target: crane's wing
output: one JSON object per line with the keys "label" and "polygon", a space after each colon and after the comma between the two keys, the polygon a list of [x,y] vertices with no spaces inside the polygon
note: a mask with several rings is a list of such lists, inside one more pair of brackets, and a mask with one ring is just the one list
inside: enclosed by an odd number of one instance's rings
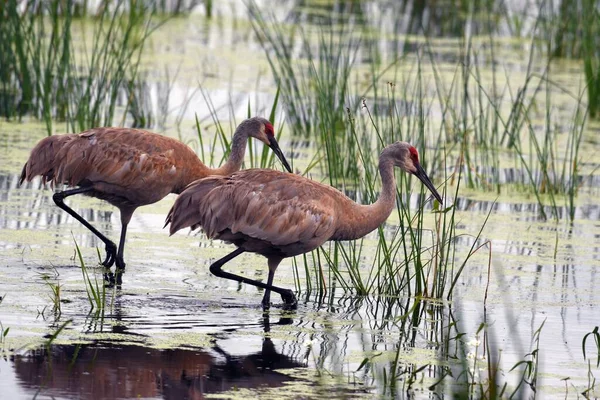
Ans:
{"label": "crane's wing", "polygon": [[329,187],[296,175],[270,170],[257,169],[237,172],[228,177],[210,177],[192,183],[184,190],[176,201],[167,218],[167,223],[171,223],[171,233],[188,226],[194,228],[201,226],[209,237],[218,238],[220,233],[229,230],[232,234],[240,233],[255,239],[265,240],[274,245],[281,246],[299,242],[319,245],[328,239],[334,231],[337,218],[336,197],[339,192]]}
{"label": "crane's wing", "polygon": [[135,129],[109,128],[97,128],[79,134],[57,135],[45,138],[36,145],[22,171],[21,180],[30,180],[37,175],[41,175],[46,182],[63,183],[74,186],[87,182],[102,189],[110,188],[112,192],[126,197],[133,192],[140,191],[152,193],[160,188],[161,193],[156,195],[161,198],[172,190],[166,183],[171,182],[176,183],[173,177],[183,166],[186,157],[196,157],[191,149],[178,141],[159,135]]}

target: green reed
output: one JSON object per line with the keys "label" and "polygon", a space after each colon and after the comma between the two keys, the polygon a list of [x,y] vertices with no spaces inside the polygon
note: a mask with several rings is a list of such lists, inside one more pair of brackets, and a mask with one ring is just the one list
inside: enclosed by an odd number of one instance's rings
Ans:
{"label": "green reed", "polygon": [[591,118],[597,118],[600,114],[600,5],[595,0],[582,0],[575,2],[562,0],[557,11],[549,2],[545,10],[545,17],[548,22],[544,36],[544,40],[550,48],[553,56],[580,59],[582,60],[586,86],[588,111]]}
{"label": "green reed", "polygon": [[[491,35],[487,40],[488,50],[485,55],[473,50],[474,46],[470,37],[464,41],[462,52],[465,62],[461,64],[448,87],[444,83],[439,73],[435,60],[431,58],[431,66],[436,77],[436,88],[443,117],[440,125],[445,132],[439,140],[445,139],[449,155],[459,153],[460,158],[456,165],[463,168],[467,187],[494,191],[499,194],[514,187],[518,190],[533,193],[538,204],[541,218],[560,218],[560,204],[562,198],[569,212],[565,215],[572,219],[578,187],[579,150],[583,136],[587,113],[580,95],[572,94],[554,82],[551,76],[551,59],[544,59],[549,49],[542,50],[532,42],[526,70],[522,85],[515,90],[508,72],[501,76],[492,64],[492,76],[484,83],[478,60],[481,55],[494,56],[497,47]],[[553,98],[557,93],[572,99],[571,117],[566,119],[568,123],[558,124],[556,115],[557,107]],[[512,159],[517,177],[513,182],[505,182],[500,171],[511,171],[505,158]],[[459,99],[453,102],[449,99]]]}
{"label": "green reed", "polygon": [[49,297],[52,302],[52,312],[56,319],[60,318],[62,311],[61,304],[62,300],[61,297],[61,293],[62,285],[59,283],[54,283],[48,280],[46,283],[50,289],[51,293]]}
{"label": "green reed", "polygon": [[[485,309],[483,320],[472,334],[467,334],[464,330],[465,323],[458,318],[461,313],[459,300],[452,305],[443,304],[421,297],[408,297],[405,301],[393,302],[393,313],[384,312],[377,317],[369,316],[374,320],[388,321],[384,325],[376,327],[370,326],[371,330],[393,331],[397,338],[396,344],[391,348],[377,345],[369,348],[371,354],[365,357],[354,372],[363,374],[361,378],[367,385],[378,387],[380,397],[398,398],[402,393],[409,394],[426,390],[439,396],[449,396],[453,398],[477,399],[524,398],[530,393],[535,393],[538,389],[542,355],[540,344],[544,322],[533,332],[529,351],[518,348],[523,356],[508,369],[504,370],[501,362],[502,350],[497,347],[498,338],[492,324],[487,323]],[[435,343],[436,360],[424,358],[417,362],[410,354],[412,348],[416,347],[419,340],[424,340],[428,343]],[[380,299],[372,307],[387,309],[386,299]],[[518,335],[510,333],[520,348]],[[432,379],[431,384],[424,379]]]}
{"label": "green reed", "polygon": [[[2,348],[4,351],[4,346],[6,342],[6,338],[10,330],[10,326],[5,328],[1,321],[0,322],[0,344],[2,344]],[[0,296],[0,306],[6,297],[6,294],[2,295],[4,296]]]}
{"label": "green reed", "polygon": [[[224,126],[223,122],[218,119],[218,111],[209,95],[201,86],[199,90],[203,97],[209,113],[212,123],[210,129],[214,130],[214,134],[210,133],[204,134],[202,130],[202,124],[196,113],[195,119],[196,135],[199,142],[192,144],[198,146],[197,152],[201,160],[208,165],[220,165],[224,163],[229,156],[231,149],[231,138],[234,132],[237,127],[237,123],[234,117],[235,113],[235,106],[231,100],[227,105],[229,113],[232,117],[228,129]],[[275,154],[266,146],[257,147],[255,140],[249,140],[247,144],[249,157],[249,164],[241,166],[244,168],[268,168],[276,165],[275,158]],[[276,130],[275,138],[280,141],[282,133],[282,127],[277,125],[276,120],[276,115],[278,114],[279,96],[279,91],[278,89],[272,103],[268,107],[269,111],[265,116],[274,126]],[[247,119],[254,116],[263,115],[263,107],[258,104],[254,105],[257,111],[253,111],[253,108],[249,100],[247,107]],[[206,135],[212,137],[210,145],[211,151],[206,154],[205,149]],[[220,158],[216,157],[219,152],[214,151],[221,148]],[[293,159],[288,159],[288,160],[293,167]]]}
{"label": "green reed", "polygon": [[146,39],[162,23],[153,21],[147,8],[140,2],[130,2],[125,10],[124,1],[120,1],[109,7],[101,7],[94,19],[80,17],[80,9],[71,1],[36,2],[28,0],[24,3],[10,0],[0,6],[0,17],[4,21],[0,26],[0,70],[1,78],[0,95],[0,110],[6,118],[21,118],[28,114],[45,121],[48,134],[52,134],[54,130],[53,124],[57,121],[66,121],[69,130],[78,131],[101,125],[114,125],[117,97],[122,90],[129,88],[129,101],[135,111],[144,97],[132,89],[136,88],[141,54]]}
{"label": "green reed", "polygon": [[591,356],[587,359],[586,352],[586,342],[589,337],[593,338],[597,353],[596,364],[595,362],[596,368],[600,367],[600,335],[599,328],[597,325],[593,330],[585,335],[582,340],[582,346],[583,358],[588,361],[588,384],[586,389],[582,393],[585,398],[589,398],[593,394],[596,387],[596,379],[593,374],[592,369],[592,363]]}
{"label": "green reed", "polygon": [[[37,273],[46,286],[50,289],[50,293],[47,298],[52,302],[52,309],[51,311],[54,316],[55,321],[59,319],[62,313],[61,305],[64,301],[61,296],[62,292],[62,285],[59,280],[59,274],[58,270],[54,267],[52,267],[52,274],[45,271]],[[41,316],[45,319],[45,312],[47,308],[45,306],[41,312],[38,311]]]}
{"label": "green reed", "polygon": [[[156,125],[157,116],[154,113],[151,103],[150,89],[144,75],[139,80],[135,79],[127,79],[124,85],[128,100],[127,113],[123,113],[123,119],[125,119],[126,115],[130,115],[132,120],[131,123],[131,127],[136,128],[147,128]],[[124,121],[120,124],[124,126]]]}
{"label": "green reed", "polygon": [[[140,65],[140,58],[147,38],[160,24],[154,24],[149,15],[148,9],[140,2],[132,2],[126,11],[121,1],[112,10],[108,7],[98,16],[91,32],[87,32],[85,24],[81,26],[84,36],[93,35],[92,45],[83,62],[75,62],[73,66],[74,70],[84,70],[82,74],[74,76],[70,88],[71,97],[69,103],[71,107],[67,116],[67,121],[71,121],[72,130],[77,131],[84,130],[94,126],[111,126],[116,110],[117,98],[121,89],[127,82],[136,80]],[[133,102],[130,95],[129,103]]]}
{"label": "green reed", "polygon": [[47,340],[44,341],[44,345],[48,354],[51,354],[51,347],[53,343],[66,327],[74,321],[70,319],[63,323],[59,326],[58,326],[56,330],[50,334],[47,335]]}
{"label": "green reed", "polygon": [[[480,59],[497,57],[499,46],[491,28],[487,36],[474,38],[473,33],[464,35],[459,50],[460,61],[453,75],[443,75],[428,41],[415,55],[412,68],[399,70],[408,62],[406,55],[382,67],[378,61],[370,64],[370,78],[366,92],[354,89],[356,77],[352,72],[356,53],[364,48],[361,41],[363,26],[352,25],[340,15],[334,25],[322,27],[315,32],[292,26],[270,22],[253,8],[254,26],[269,59],[274,76],[281,87],[283,103],[293,134],[301,134],[314,138],[324,174],[332,185],[339,187],[355,187],[359,178],[359,146],[372,147],[369,140],[379,140],[382,145],[407,138],[414,142],[437,140],[432,159],[432,170],[442,171],[441,164],[446,158],[442,154],[455,159],[455,172],[462,168],[466,187],[499,193],[516,190],[534,193],[542,218],[559,217],[562,202],[568,209],[567,217],[572,218],[577,191],[578,155],[587,116],[580,96],[569,93],[551,80],[549,50],[537,45],[537,36],[533,39],[523,83],[515,88],[508,71],[500,71],[494,62],[490,63],[492,74],[484,79]],[[362,137],[361,141],[349,134],[343,114],[347,110],[356,112],[362,103],[356,100],[366,96],[366,104],[383,104],[394,114],[393,118],[377,109],[373,117],[376,137]],[[560,92],[573,100],[572,125],[556,124],[556,106],[552,96]],[[300,60],[289,48],[302,48]],[[535,32],[540,35],[545,26],[540,21]],[[396,79],[384,86],[382,76]],[[568,139],[565,144],[560,141],[566,131]],[[506,182],[506,176],[515,176],[514,181]],[[541,118],[545,119],[542,128],[537,121]],[[423,78],[433,73],[433,81]],[[441,117],[431,118],[436,110]],[[376,60],[376,51],[368,49]],[[434,98],[426,95],[434,89]],[[540,6],[540,20],[545,17]]]}
{"label": "green reed", "polygon": [[2,75],[3,114],[8,118],[19,117],[32,112],[39,118],[49,115],[55,99],[64,98],[66,90],[63,80],[56,80],[56,86],[51,78],[57,74],[65,74],[67,65],[64,60],[70,58],[70,47],[64,43],[70,41],[72,14],[67,12],[64,19],[58,17],[61,12],[58,1],[42,5],[32,1],[25,2],[24,12],[18,9],[20,2],[9,0],[0,7],[0,15],[3,21],[0,27],[0,63]]}
{"label": "green reed", "polygon": [[[358,172],[354,161],[358,156],[356,143],[344,136],[347,110],[349,108],[354,111],[360,103],[358,99],[350,99],[350,76],[360,41],[350,30],[343,15],[333,14],[328,25],[313,32],[304,30],[299,26],[286,26],[274,22],[271,18],[266,17],[252,4],[250,8],[253,26],[264,49],[280,93],[282,106],[285,112],[288,128],[295,137],[316,138],[318,144],[316,158],[324,161],[317,163],[324,168],[331,184],[340,186],[349,175],[351,182]],[[299,60],[292,50],[298,42],[305,59]]]}
{"label": "green reed", "polygon": [[581,27],[583,31],[582,46],[582,57],[584,65],[584,70],[587,88],[589,113],[592,118],[596,118],[600,116],[600,5],[596,2],[592,0],[582,0],[582,16]]}
{"label": "green reed", "polygon": [[[106,287],[103,280],[99,281],[94,274],[93,281],[83,258],[79,247],[74,238],[74,242],[82,273],[90,306],[90,313],[94,312],[94,317],[103,320],[104,318],[106,307]],[[122,273],[118,271],[114,274]]]}
{"label": "green reed", "polygon": [[584,359],[586,359],[586,342],[588,338],[588,337],[592,337],[594,340],[595,345],[597,350],[597,354],[596,367],[600,366],[600,336],[599,327],[597,326],[590,332],[589,332],[583,337],[582,342],[582,350]]}

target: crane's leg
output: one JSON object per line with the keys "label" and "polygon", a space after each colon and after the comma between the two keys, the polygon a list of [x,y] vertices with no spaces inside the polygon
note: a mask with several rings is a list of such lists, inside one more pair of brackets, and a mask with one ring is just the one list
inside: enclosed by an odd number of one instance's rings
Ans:
{"label": "crane's leg", "polygon": [[105,279],[114,284],[120,285],[122,282],[122,274],[125,268],[125,264],[123,256],[124,254],[124,247],[128,224],[130,221],[135,208],[124,207],[120,208],[121,216],[121,223],[122,225],[120,239],[117,253],[115,259],[116,268],[115,270],[115,274],[110,273],[104,277]]}
{"label": "crane's leg", "polygon": [[112,257],[116,265],[115,272],[107,271],[104,276],[105,281],[109,282],[110,285],[115,285],[113,284],[122,285],[122,275],[125,269],[125,265],[123,257],[125,237],[126,236],[127,224],[123,224],[122,227],[119,245],[117,253]]}
{"label": "crane's leg", "polygon": [[[270,307],[270,296],[271,290],[267,288],[265,291],[262,301],[262,305],[265,310],[269,309]],[[269,270],[269,271],[267,283],[268,286],[272,286],[272,284],[274,276],[274,271],[270,269]]]}
{"label": "crane's leg", "polygon": [[122,271],[125,267],[124,257],[123,259],[125,241],[127,230],[128,225],[134,212],[136,207],[124,206],[120,207],[121,221],[122,226],[119,244],[118,250],[116,258],[116,268]]}
{"label": "crane's leg", "polygon": [[101,233],[86,220],[64,203],[64,198],[77,194],[82,194],[94,190],[90,187],[84,188],[77,188],[56,193],[53,195],[53,199],[56,205],[68,213],[86,227],[100,239],[104,242],[106,251],[106,257],[102,264],[103,265],[108,268],[114,264],[117,253],[117,247],[114,243]]}
{"label": "crane's leg", "polygon": [[[265,295],[269,301],[267,293],[271,290],[280,294],[287,307],[294,308],[297,306],[297,302],[294,293],[290,290],[277,287],[272,285],[273,276],[270,269],[269,276],[269,284],[268,284],[230,273],[222,270],[222,266],[226,263],[246,251],[240,247],[231,253],[213,263],[210,267],[210,272],[216,276],[228,279],[262,288],[266,290]],[[270,305],[265,305],[263,296],[263,308],[268,308]]]}
{"label": "crane's leg", "polygon": [[126,223],[122,225],[122,227],[120,239],[118,250],[116,258],[116,268],[120,270],[124,270],[125,266],[124,257],[123,259],[125,239],[127,228],[128,223]]}
{"label": "crane's leg", "polygon": [[[276,270],[282,259],[283,258],[273,256],[268,258],[269,271],[267,285],[269,287],[273,287],[273,281]],[[295,308],[297,305],[297,301],[294,294],[291,290],[281,289],[281,290],[286,292],[286,294],[279,292],[281,295],[286,307]],[[270,294],[271,290],[267,288],[263,297],[262,304],[264,309],[270,308]]]}

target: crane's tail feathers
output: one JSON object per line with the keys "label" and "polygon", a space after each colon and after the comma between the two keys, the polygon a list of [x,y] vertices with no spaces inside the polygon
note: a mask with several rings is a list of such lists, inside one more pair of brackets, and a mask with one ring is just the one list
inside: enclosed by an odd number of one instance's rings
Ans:
{"label": "crane's tail feathers", "polygon": [[22,169],[20,177],[18,182],[18,186],[21,186],[26,178],[27,164],[28,163],[25,163]]}
{"label": "crane's tail feathers", "polygon": [[57,167],[60,162],[57,157],[58,152],[62,149],[64,144],[70,140],[72,135],[58,135],[46,137],[42,140],[33,148],[27,161],[24,165],[18,182],[20,186],[25,181],[30,181],[38,175],[42,176],[43,183],[51,182],[55,179]]}
{"label": "crane's tail feathers", "polygon": [[172,235],[181,229],[188,227],[195,229],[202,225],[202,219],[201,206],[207,194],[216,186],[218,186],[223,177],[218,177],[214,176],[198,180],[191,183],[179,196],[170,210],[166,218],[164,227],[170,224],[169,233]]}
{"label": "crane's tail feathers", "polygon": [[[169,212],[165,220],[165,222],[162,229],[166,228],[166,226],[170,223],[171,223],[172,214],[173,210],[173,206],[169,211]],[[172,233],[169,234],[172,235]]]}

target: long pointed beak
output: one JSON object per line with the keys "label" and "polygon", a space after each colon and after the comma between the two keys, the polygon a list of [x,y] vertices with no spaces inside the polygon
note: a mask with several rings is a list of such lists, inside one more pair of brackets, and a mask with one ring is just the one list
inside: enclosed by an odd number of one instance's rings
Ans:
{"label": "long pointed beak", "polygon": [[425,171],[421,166],[421,165],[417,163],[416,168],[416,172],[414,172],[414,175],[432,192],[433,196],[437,199],[440,204],[443,204],[442,198],[435,188],[433,184],[427,175]]}
{"label": "long pointed beak", "polygon": [[272,150],[277,156],[280,160],[285,168],[288,172],[292,173],[292,169],[285,157],[278,144],[277,140],[273,137],[272,136],[268,138],[270,143],[269,146]]}

